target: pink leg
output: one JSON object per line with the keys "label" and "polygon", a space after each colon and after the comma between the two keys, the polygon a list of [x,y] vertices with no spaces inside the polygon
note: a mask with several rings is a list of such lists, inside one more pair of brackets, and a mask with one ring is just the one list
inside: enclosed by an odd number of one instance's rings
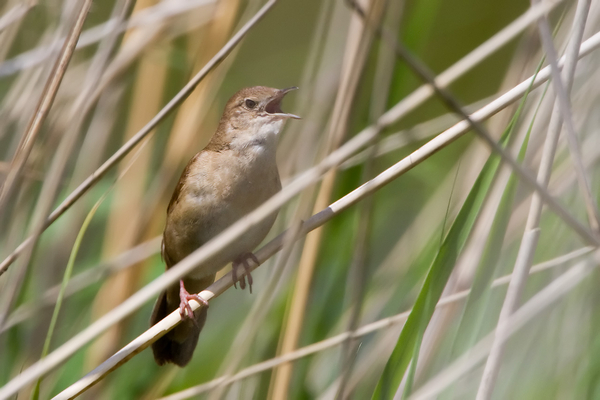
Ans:
{"label": "pink leg", "polygon": [[195,300],[199,303],[207,307],[209,306],[208,302],[201,297],[197,294],[191,294],[185,289],[183,280],[180,280],[180,304],[179,311],[182,319],[190,318],[195,321],[193,311],[190,304],[189,305],[189,300]]}
{"label": "pink leg", "polygon": [[[257,267],[260,263],[256,256],[252,253],[244,253],[234,260],[232,266],[232,278],[234,286],[237,289],[236,283],[239,281],[241,290],[245,290],[246,284],[245,277],[247,277],[249,289],[250,293],[252,293],[252,288],[253,280],[251,274],[251,268],[249,262],[251,260],[256,263]],[[244,274],[238,279],[237,269],[242,266],[244,270]]]}

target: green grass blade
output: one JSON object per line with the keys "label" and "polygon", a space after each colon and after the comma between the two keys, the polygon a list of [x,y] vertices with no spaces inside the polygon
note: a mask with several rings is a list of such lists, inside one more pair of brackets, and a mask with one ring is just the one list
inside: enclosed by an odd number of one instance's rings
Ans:
{"label": "green grass blade", "polygon": [[[388,361],[372,397],[374,399],[392,399],[418,346],[422,329],[429,321],[455,264],[457,258],[466,243],[481,207],[500,165],[500,159],[495,155],[491,155],[482,170],[438,252],[424,283],[411,313],[404,327],[393,352]],[[506,131],[499,144],[505,146],[510,136]]]}
{"label": "green grass blade", "polygon": [[[496,272],[514,204],[515,197],[519,181],[518,177],[513,172],[508,181],[494,218],[486,245],[473,280],[472,288],[462,313],[451,351],[452,357],[462,353],[461,349],[471,348],[479,336],[479,328],[473,329],[473,326],[480,327],[485,316],[483,311],[486,307],[490,286]],[[530,135],[540,106],[548,88],[547,83],[541,96],[529,126],[518,156],[518,162],[524,161]],[[512,131],[520,115],[529,91],[528,91],[521,102],[508,127]],[[473,324],[464,318],[472,315],[477,319]],[[463,343],[459,343],[458,338],[464,338]],[[543,63],[539,62],[538,71]]]}
{"label": "green grass blade", "polygon": [[[48,354],[53,334],[64,297],[65,291],[71,277],[73,268],[83,238],[93,217],[102,203],[106,198],[110,190],[109,188],[94,205],[87,215],[79,231],[75,241],[64,273],[63,278],[58,296],[43,347],[41,358],[43,358]],[[32,400],[39,400],[39,392],[42,378],[37,380],[37,382],[31,396]]]}

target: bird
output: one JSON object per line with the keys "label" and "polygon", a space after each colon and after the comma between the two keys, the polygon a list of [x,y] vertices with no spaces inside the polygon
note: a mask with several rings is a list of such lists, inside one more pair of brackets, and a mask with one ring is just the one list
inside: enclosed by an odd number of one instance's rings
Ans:
{"label": "bird", "polygon": [[[287,119],[300,119],[297,115],[286,113],[281,110],[281,103],[285,95],[298,87],[279,89],[262,86],[255,86],[239,90],[227,102],[216,131],[207,145],[191,159],[183,171],[167,208],[167,214],[161,249],[161,253],[167,269],[173,266],[238,220],[251,212],[282,189],[276,161],[277,138]],[[200,265],[176,284],[171,286],[161,293],[155,303],[150,322],[152,326],[178,308],[182,319],[180,324],[152,344],[154,359],[159,366],[170,362],[183,368],[191,359],[201,331],[206,321],[208,303],[197,294],[213,283],[217,272],[231,261],[234,286],[238,280],[242,290],[246,287],[245,276],[251,293],[252,279],[250,272],[250,261],[260,264],[252,252],[268,234],[277,216],[277,211],[251,229],[216,256]],[[193,299],[204,305],[194,312],[188,301]],[[243,271],[239,280],[237,271],[240,267]]]}

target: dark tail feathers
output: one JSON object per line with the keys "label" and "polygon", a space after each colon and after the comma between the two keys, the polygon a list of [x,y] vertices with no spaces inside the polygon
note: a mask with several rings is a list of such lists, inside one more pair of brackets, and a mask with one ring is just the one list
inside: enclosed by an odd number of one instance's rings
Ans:
{"label": "dark tail feathers", "polygon": [[[194,312],[196,325],[193,320],[182,321],[179,325],[152,344],[152,349],[155,360],[159,366],[167,363],[172,363],[182,367],[188,364],[192,357],[193,353],[198,341],[199,335],[205,323],[207,316],[207,307],[202,307]],[[154,325],[165,317],[178,307],[178,304],[169,306],[167,299],[166,292],[162,292],[155,304],[151,318],[151,325]]]}

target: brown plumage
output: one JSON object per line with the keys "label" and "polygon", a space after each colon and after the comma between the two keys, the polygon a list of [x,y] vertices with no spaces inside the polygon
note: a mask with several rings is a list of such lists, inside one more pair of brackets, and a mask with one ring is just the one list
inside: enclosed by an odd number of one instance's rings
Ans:
{"label": "brown plumage", "polygon": [[[294,88],[279,90],[260,86],[240,90],[228,101],[216,132],[207,146],[192,158],[184,170],[176,187],[167,210],[167,220],[163,236],[162,253],[167,269],[174,265],[238,220],[255,209],[281,189],[281,185],[275,158],[277,137],[286,119],[299,117],[281,112],[280,103],[285,94]],[[152,345],[155,360],[160,365],[170,362],[184,367],[191,359],[207,315],[207,307],[203,306],[193,314],[187,300],[195,299],[201,301],[195,294],[213,284],[217,271],[233,260],[235,269],[253,257],[250,252],[264,239],[275,220],[277,213],[273,215],[251,229],[233,244],[185,277],[178,285],[174,285],[160,295],[155,304],[151,319],[152,326],[178,307],[184,321]],[[239,286],[246,287],[243,275]],[[250,275],[247,282],[251,284]]]}

